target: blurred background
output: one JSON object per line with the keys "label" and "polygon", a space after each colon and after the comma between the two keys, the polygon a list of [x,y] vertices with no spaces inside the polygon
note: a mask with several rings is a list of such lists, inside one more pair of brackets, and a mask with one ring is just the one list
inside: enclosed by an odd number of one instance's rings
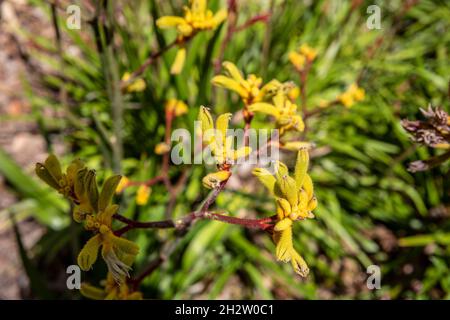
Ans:
{"label": "blurred background", "polygon": [[[413,144],[399,123],[402,118],[421,119],[420,109],[432,104],[449,111],[450,2],[443,0],[373,1],[211,0],[207,3],[214,12],[236,3],[234,27],[243,26],[224,44],[231,19],[215,30],[200,33],[189,43],[186,64],[181,75],[170,76],[170,67],[177,49],[169,50],[142,74],[146,89],[135,92],[114,92],[114,81],[139,67],[148,56],[174,40],[176,33],[155,28],[155,20],[162,15],[181,15],[185,1],[173,0],[107,1],[105,15],[95,16],[96,1],[2,0],[0,8],[0,299],[40,298],[80,299],[79,293],[66,288],[66,267],[74,263],[80,248],[90,235],[71,221],[69,204],[55,192],[38,180],[33,165],[54,151],[65,165],[78,156],[98,170],[99,180],[117,171],[134,181],[145,181],[159,174],[161,157],[154,152],[155,146],[164,140],[164,105],[169,98],[181,99],[190,107],[187,114],[176,119],[172,127],[191,129],[201,104],[211,107],[213,113],[234,112],[242,108],[237,95],[210,86],[212,75],[222,72],[216,63],[222,59],[232,61],[244,72],[258,74],[266,82],[274,78],[299,83],[298,75],[288,59],[288,53],[305,42],[319,52],[309,74],[306,90],[309,108],[318,112],[307,120],[307,130],[302,139],[315,143],[310,169],[319,203],[315,219],[296,224],[294,231],[296,247],[308,263],[311,271],[306,280],[296,276],[290,265],[276,262],[271,238],[262,232],[217,222],[201,221],[195,224],[184,237],[177,240],[174,253],[140,286],[145,298],[176,299],[450,299],[450,211],[448,163],[425,172],[411,173],[406,170],[408,162],[431,157],[436,151]],[[242,168],[217,200],[216,207],[238,217],[261,217],[274,214],[274,203],[251,175],[249,168]],[[136,205],[136,187],[129,187],[118,198],[123,216],[144,221],[165,219],[170,198],[162,185],[154,185],[147,205]],[[171,216],[179,217],[193,210],[207,194],[200,182],[206,171],[202,165],[170,167],[171,180],[186,174],[186,182],[176,200]],[[126,235],[142,248],[133,269],[138,272],[159,255],[164,244],[177,238],[172,230],[148,230],[131,231]],[[355,81],[366,91],[366,99],[350,108],[341,106],[319,109],[321,101],[331,101]],[[377,264],[381,269],[381,290],[368,290],[366,267]],[[97,285],[107,272],[103,261],[98,261],[93,271],[82,274],[82,280]],[[72,4],[80,6],[81,29],[68,29],[66,7]],[[381,29],[369,29],[367,7],[375,3],[381,10]],[[115,121],[123,122],[119,153],[111,142]],[[99,24],[107,25],[111,42],[102,44],[96,31]],[[265,127],[265,117],[256,117],[252,127]],[[285,153],[283,161],[293,165],[293,153]],[[242,119],[237,116],[232,120],[235,127],[242,127]],[[119,119],[114,114],[114,104],[120,108]]]}

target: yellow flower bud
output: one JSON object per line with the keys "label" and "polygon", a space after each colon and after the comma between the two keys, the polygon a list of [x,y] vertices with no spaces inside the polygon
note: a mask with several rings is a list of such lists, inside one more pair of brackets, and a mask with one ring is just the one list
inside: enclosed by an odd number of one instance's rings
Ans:
{"label": "yellow flower bud", "polygon": [[209,189],[213,189],[219,187],[221,182],[228,180],[231,175],[230,171],[229,171],[224,170],[213,173],[211,173],[205,176],[202,180],[203,186]]}
{"label": "yellow flower bud", "polygon": [[186,48],[183,47],[178,49],[176,56],[173,63],[171,67],[171,74],[177,75],[177,74],[181,73],[182,70],[185,62],[186,56]]}
{"label": "yellow flower bud", "polygon": [[122,177],[119,183],[116,188],[116,192],[117,194],[122,192],[128,185],[130,181],[129,180],[127,177],[123,176]]}
{"label": "yellow flower bud", "polygon": [[[140,78],[138,78],[126,86],[125,90],[130,93],[133,92],[140,92],[146,89],[146,84],[144,80]],[[127,72],[123,74],[122,79],[123,82],[127,82],[130,78],[130,76],[131,76],[129,72]]]}
{"label": "yellow flower bud", "polygon": [[280,208],[283,214],[281,218],[282,219],[289,216],[291,213],[292,209],[290,203],[285,199],[281,198],[277,198],[277,208]]}
{"label": "yellow flower bud", "polygon": [[308,61],[312,61],[316,58],[317,54],[317,50],[313,48],[306,44],[302,44],[299,49],[300,53],[304,55]]}
{"label": "yellow flower bud", "polygon": [[306,59],[304,55],[300,54],[297,52],[294,51],[289,53],[288,57],[290,61],[294,66],[297,70],[300,70],[304,68],[305,62]]}
{"label": "yellow flower bud", "polygon": [[183,101],[175,99],[169,99],[166,103],[165,107],[168,112],[172,112],[175,116],[180,116],[188,112],[188,107]]}
{"label": "yellow flower bud", "polygon": [[162,155],[170,151],[170,146],[167,144],[163,142],[162,143],[158,143],[155,147],[154,152],[159,155]]}
{"label": "yellow flower bud", "polygon": [[151,188],[144,184],[139,186],[136,196],[136,201],[137,205],[142,205],[140,206],[147,204],[149,197],[151,193]]}

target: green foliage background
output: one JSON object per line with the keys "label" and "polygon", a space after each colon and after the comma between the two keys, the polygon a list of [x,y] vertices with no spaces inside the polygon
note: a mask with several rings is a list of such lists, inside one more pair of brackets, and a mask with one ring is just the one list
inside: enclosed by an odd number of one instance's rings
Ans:
{"label": "green foliage background", "polygon": [[[159,255],[163,242],[176,241],[176,250],[162,266],[142,283],[145,298],[248,298],[281,299],[288,298],[403,299],[450,298],[450,249],[449,198],[450,182],[447,164],[423,173],[410,174],[405,167],[409,161],[428,158],[432,150],[414,147],[398,121],[402,118],[420,118],[419,109],[431,104],[449,110],[448,84],[450,72],[450,2],[422,0],[403,13],[406,1],[380,1],[382,30],[369,30],[366,26],[368,0],[351,12],[352,1],[240,1],[238,26],[257,14],[267,12],[273,4],[273,14],[268,25],[258,23],[235,34],[223,56],[246,72],[263,76],[265,82],[273,78],[298,82],[298,76],[288,61],[287,53],[305,42],[319,50],[310,74],[307,88],[308,104],[311,108],[321,99],[331,100],[361,74],[360,84],[366,91],[366,99],[352,108],[334,107],[309,120],[306,140],[314,142],[320,152],[312,160],[311,172],[319,202],[316,219],[298,223],[294,230],[296,247],[311,267],[310,276],[304,280],[295,275],[289,266],[275,261],[273,244],[269,236],[237,226],[208,221],[197,222],[183,238],[177,238],[173,231],[144,230],[128,233],[142,249],[134,268],[137,272]],[[54,136],[63,135],[68,152],[63,158],[65,166],[77,156],[98,170],[100,180],[114,171],[120,171],[133,180],[143,181],[159,174],[161,158],[152,151],[164,138],[164,104],[169,97],[183,100],[191,107],[188,114],[175,120],[174,128],[191,128],[201,103],[211,107],[214,114],[243,108],[235,95],[211,87],[210,80],[214,73],[213,62],[217,57],[226,31],[226,24],[214,31],[203,32],[195,37],[188,46],[187,62],[182,73],[174,78],[169,72],[176,49],[169,51],[143,74],[148,87],[144,92],[123,95],[123,158],[116,158],[107,139],[114,133],[112,112],[117,96],[107,74],[113,70],[120,76],[139,67],[148,55],[173,40],[176,34],[155,29],[155,21],[160,15],[181,14],[183,1],[111,1],[107,24],[112,27],[114,40],[99,51],[91,26],[84,20],[80,31],[65,28],[65,12],[57,11],[63,39],[79,50],[78,55],[64,50],[60,55],[54,38],[35,37],[30,30],[20,30],[41,46],[31,55],[54,70],[41,76],[49,94],[38,94],[30,88],[28,94],[37,121],[51,151]],[[81,227],[70,223],[69,205],[31,174],[24,172],[0,149],[0,171],[22,200],[6,210],[19,219],[31,216],[47,227],[47,232],[30,252],[21,251],[35,297],[78,298],[77,292],[53,289],[52,269],[65,273],[65,266],[76,263],[74,257],[88,236]],[[227,190],[217,198],[216,207],[235,215],[243,212],[248,216],[272,214],[274,205],[262,188],[254,189],[255,181],[245,177],[241,190]],[[155,186],[148,204],[142,207],[135,206],[135,189],[128,188],[120,199],[122,215],[142,221],[164,219],[168,196],[163,186]],[[170,175],[174,179],[187,169],[189,177],[185,190],[178,195],[174,216],[181,216],[193,210],[208,193],[200,184],[206,171],[201,165],[171,168]],[[381,289],[371,291],[366,288],[366,267],[373,264],[380,265],[382,274]],[[92,272],[82,274],[84,280],[97,284],[105,273],[104,261],[98,261]],[[66,112],[63,118],[47,118],[42,110],[49,107]],[[33,4],[41,7],[51,17],[49,3],[33,0]],[[372,57],[367,54],[380,36],[383,41]],[[211,0],[208,7],[217,8],[227,5],[223,1]],[[67,105],[62,104],[56,92],[67,91]],[[264,118],[257,117],[254,126],[262,126]],[[294,160],[286,153],[286,161],[292,164]]]}

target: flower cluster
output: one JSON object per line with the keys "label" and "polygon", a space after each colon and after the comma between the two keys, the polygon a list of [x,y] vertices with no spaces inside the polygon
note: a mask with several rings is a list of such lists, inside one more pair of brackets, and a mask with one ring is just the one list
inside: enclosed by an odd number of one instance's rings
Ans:
{"label": "flower cluster", "polygon": [[186,56],[186,50],[184,46],[186,40],[191,38],[198,32],[204,30],[213,30],[225,20],[227,16],[227,11],[224,9],[220,10],[215,14],[210,10],[207,9],[207,0],[190,0],[190,7],[184,6],[184,17],[174,16],[164,16],[158,19],[156,23],[159,28],[176,28],[178,35],[177,41],[180,46],[171,69],[171,74],[179,74],[183,68]]}
{"label": "flower cluster", "polygon": [[364,100],[365,96],[365,92],[364,89],[360,88],[356,83],[354,83],[349,86],[347,90],[339,95],[337,99],[340,102],[346,107],[348,108],[352,107],[355,103]]}
{"label": "flower cluster", "polygon": [[[410,133],[414,142],[438,149],[443,149],[450,150],[450,116],[443,110],[439,108],[434,109],[430,106],[427,110],[420,109],[425,118],[425,121],[412,121],[404,119],[402,120],[401,124],[406,131]],[[409,166],[409,170],[413,172],[419,171],[423,171],[440,164],[450,158],[450,151],[449,151],[441,155],[422,161],[414,161]]]}
{"label": "flower cluster", "polygon": [[115,235],[112,230],[112,218],[120,206],[110,203],[121,178],[118,174],[106,179],[100,192],[97,185],[95,171],[87,168],[81,160],[75,160],[68,166],[66,173],[62,173],[60,162],[54,155],[50,155],[43,163],[36,163],[36,174],[45,182],[74,203],[73,217],[76,222],[83,222],[85,229],[94,233],[79,253],[77,261],[82,270],[88,271],[97,260],[99,249],[113,279],[119,283],[123,283],[139,250],[138,246],[133,242]]}
{"label": "flower cluster", "polygon": [[[146,84],[144,80],[140,78],[137,79],[133,81],[125,87],[125,91],[129,93],[134,92],[140,92],[145,90],[146,86]],[[131,77],[131,75],[129,72],[125,72],[122,77],[122,81],[125,83],[129,81]]]}
{"label": "flower cluster", "polygon": [[231,62],[224,62],[223,66],[227,75],[217,75],[212,79],[212,83],[217,86],[225,88],[238,93],[245,105],[244,113],[244,117],[247,117],[254,112],[258,112],[275,117],[277,127],[280,131],[280,135],[289,130],[304,131],[304,124],[302,118],[297,112],[298,106],[292,102],[298,95],[298,90],[292,82],[282,83],[275,79],[262,86],[262,79],[251,73],[246,80],[240,70]]}
{"label": "flower cluster", "polygon": [[317,206],[317,200],[314,195],[312,179],[307,172],[309,161],[309,155],[307,149],[302,149],[298,152],[294,176],[295,177],[291,177],[285,164],[278,162],[275,174],[274,176],[267,169],[261,168],[257,168],[253,170],[253,174],[260,180],[276,199],[276,207],[277,221],[274,227],[273,239],[276,244],[276,256],[278,261],[288,262],[290,261],[296,273],[306,278],[309,271],[307,264],[294,248],[292,236],[292,226],[295,221],[314,217],[312,212]]}
{"label": "flower cluster", "polygon": [[271,103],[265,102],[261,102],[255,103],[249,106],[249,110],[252,112],[257,112],[266,114],[275,117],[276,126],[281,136],[286,132],[290,130],[300,131],[304,131],[304,123],[302,118],[297,112],[298,106],[294,103],[293,103],[289,97],[289,92],[291,87],[290,82],[286,84],[280,84],[278,89],[272,99]]}
{"label": "flower cluster", "polygon": [[306,44],[302,44],[298,49],[289,53],[288,57],[290,61],[298,71],[302,71],[305,67],[306,63],[310,63],[315,59],[317,55],[317,52],[318,51]]}
{"label": "flower cluster", "polygon": [[210,188],[215,188],[223,181],[227,180],[231,174],[229,170],[232,164],[236,162],[240,158],[246,157],[251,151],[251,147],[244,146],[236,150],[233,147],[233,136],[227,134],[229,123],[231,116],[230,112],[218,116],[215,125],[209,111],[206,107],[201,106],[198,118],[201,123],[201,132],[203,144],[209,147],[212,155],[216,162],[219,171],[208,175],[204,177],[203,182],[204,186]]}

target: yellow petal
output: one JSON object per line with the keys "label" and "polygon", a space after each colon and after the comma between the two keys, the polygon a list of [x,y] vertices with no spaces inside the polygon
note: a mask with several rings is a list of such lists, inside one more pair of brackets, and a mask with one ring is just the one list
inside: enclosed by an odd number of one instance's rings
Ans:
{"label": "yellow petal", "polygon": [[313,196],[314,191],[313,184],[311,177],[307,174],[306,175],[303,182],[303,189],[306,191],[308,195],[308,199],[311,199]]}
{"label": "yellow petal", "polygon": [[194,15],[200,15],[205,13],[207,8],[206,1],[207,0],[191,0],[191,10]]}
{"label": "yellow petal", "polygon": [[214,129],[214,125],[212,117],[207,107],[201,106],[200,109],[198,119],[201,123],[201,129],[203,134],[204,134],[209,130],[210,130]]}
{"label": "yellow petal", "polygon": [[313,211],[317,207],[318,203],[317,198],[314,196],[309,202],[307,206],[307,210],[309,211]]}
{"label": "yellow petal", "polygon": [[56,156],[52,154],[51,153],[45,161],[44,164],[49,173],[52,175],[55,180],[55,181],[59,182],[62,178],[62,172],[60,163]]}
{"label": "yellow petal", "polygon": [[261,88],[260,92],[257,98],[258,101],[264,99],[262,98],[266,98],[267,99],[272,97],[277,94],[277,93],[282,87],[282,83],[279,81],[275,79],[273,79]]}
{"label": "yellow petal", "polygon": [[307,149],[308,149],[312,148],[313,144],[314,143],[309,142],[299,141],[288,141],[290,142],[286,142],[279,146],[284,149],[286,149],[292,151],[297,151],[304,148]]}
{"label": "yellow petal", "polygon": [[95,300],[103,300],[106,296],[105,291],[102,289],[91,285],[87,283],[82,283],[80,289],[80,293],[85,297]]}
{"label": "yellow petal", "polygon": [[106,209],[106,208],[110,203],[119,183],[120,182],[122,177],[119,175],[114,175],[105,180],[101,192],[99,196],[99,211],[102,211]]}
{"label": "yellow petal", "polygon": [[36,163],[35,171],[37,176],[46,183],[53,188],[57,190],[61,189],[60,188],[59,182],[54,179],[54,178],[47,169],[42,163]]}
{"label": "yellow petal", "polygon": [[214,85],[234,91],[238,93],[241,97],[246,98],[248,97],[249,93],[235,80],[231,78],[222,75],[218,75],[218,76],[213,77],[212,82]]}
{"label": "yellow petal", "polygon": [[277,118],[280,116],[280,112],[276,107],[271,104],[263,102],[259,102],[254,104],[253,104],[248,107],[251,112],[258,112],[266,114],[273,116]]}
{"label": "yellow petal", "polygon": [[274,192],[274,187],[276,182],[276,178],[271,174],[269,170],[262,168],[257,168],[253,169],[252,174],[257,177],[262,184],[273,194]]}
{"label": "yellow petal", "polygon": [[104,224],[110,227],[112,223],[112,216],[117,213],[119,209],[119,205],[115,204],[111,204],[113,205],[110,205],[103,211],[98,214],[98,219]]}
{"label": "yellow petal", "polygon": [[277,260],[285,262],[287,262],[291,260],[291,253],[293,248],[292,239],[292,230],[291,228],[287,228],[280,232],[275,232],[278,233],[279,237],[276,248],[276,254]]}
{"label": "yellow petal", "polygon": [[307,149],[302,149],[298,151],[296,163],[295,168],[295,180],[298,188],[300,188],[303,186],[303,182],[307,172],[309,163],[309,154]]}
{"label": "yellow petal", "polygon": [[133,242],[127,239],[115,236],[116,235],[111,235],[111,240],[113,244],[114,247],[119,250],[124,254],[135,256],[139,253],[139,246]]}
{"label": "yellow petal", "polygon": [[227,135],[226,135],[230,119],[231,119],[232,114],[230,113],[226,113],[219,116],[216,121],[216,128],[218,132],[216,134],[221,136],[216,137],[219,141],[223,141],[223,144],[225,144],[225,142]]}
{"label": "yellow petal", "polygon": [[84,246],[80,252],[77,259],[77,262],[80,267],[83,271],[87,271],[90,269],[97,259],[99,247],[100,247],[102,243],[101,236],[102,235],[98,234],[96,235],[90,239],[88,241]]}
{"label": "yellow petal", "polygon": [[250,147],[246,146],[240,148],[234,152],[234,159],[237,159],[246,157],[251,153],[252,149]]}
{"label": "yellow petal", "polygon": [[308,275],[309,271],[309,269],[306,263],[302,257],[293,249],[291,255],[291,263],[293,267],[295,272],[300,275],[300,276],[305,277]]}
{"label": "yellow petal", "polygon": [[281,218],[284,218],[290,215],[291,213],[291,206],[289,202],[285,199],[281,198],[277,198],[277,207],[279,207],[283,213],[283,217]]}
{"label": "yellow petal", "polygon": [[237,69],[236,65],[231,62],[227,61],[224,61],[222,65],[230,76],[236,81],[239,83],[241,83],[245,81],[242,74],[238,68]]}
{"label": "yellow petal", "polygon": [[66,171],[67,173],[67,178],[69,185],[74,186],[74,185],[76,178],[77,173],[80,169],[84,168],[85,164],[81,160],[77,159],[74,159],[68,167]]}
{"label": "yellow petal", "polygon": [[218,25],[224,21],[227,17],[227,10],[225,9],[220,9],[213,17],[213,21],[214,27]]}
{"label": "yellow petal", "polygon": [[116,188],[116,193],[121,193],[126,187],[129,183],[129,179],[127,177],[123,176],[122,177],[119,183]]}
{"label": "yellow petal", "polygon": [[310,199],[309,200],[308,194],[305,190],[301,189],[299,193],[299,209],[304,210],[306,210],[307,207]]}
{"label": "yellow petal", "polygon": [[182,70],[185,62],[186,56],[186,49],[184,48],[179,48],[177,52],[176,56],[173,63],[171,67],[171,74],[177,75],[177,74],[181,73]]}
{"label": "yellow petal", "polygon": [[156,21],[157,26],[160,28],[167,28],[174,27],[180,24],[184,24],[185,22],[186,21],[182,18],[177,16],[163,16]]}

